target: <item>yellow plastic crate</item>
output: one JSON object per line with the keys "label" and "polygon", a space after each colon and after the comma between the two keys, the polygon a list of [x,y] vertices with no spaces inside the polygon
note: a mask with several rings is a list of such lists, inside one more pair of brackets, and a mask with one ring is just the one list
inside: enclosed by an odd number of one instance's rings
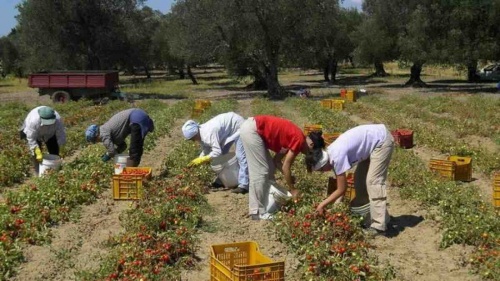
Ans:
{"label": "yellow plastic crate", "polygon": [[493,183],[493,205],[498,208],[500,208],[500,172],[498,172],[494,174]]}
{"label": "yellow plastic crate", "polygon": [[[352,173],[348,173],[347,176],[347,184],[346,191],[344,195],[344,200],[348,201],[346,202],[351,202],[356,196],[356,194],[354,186],[354,176]],[[327,192],[327,197],[337,189],[337,181],[334,177],[329,177]]]}
{"label": "yellow plastic crate", "polygon": [[472,158],[469,157],[451,156],[446,160],[452,161],[456,164],[455,175],[455,180],[460,181],[468,182],[472,180]]}
{"label": "yellow plastic crate", "polygon": [[320,101],[321,107],[322,107],[330,109],[332,108],[332,100],[328,99],[324,99],[326,100],[322,100]]}
{"label": "yellow plastic crate", "polygon": [[116,200],[135,200],[142,199],[143,195],[143,187],[144,175],[125,175],[119,174],[121,175],[113,175],[113,198]]}
{"label": "yellow plastic crate", "polygon": [[148,167],[125,167],[123,170],[122,175],[139,175],[144,177],[144,179],[150,180],[152,177],[152,168]]}
{"label": "yellow plastic crate", "polygon": [[203,109],[201,109],[193,108],[191,114],[191,118],[196,118],[202,115],[205,110]]}
{"label": "yellow plastic crate", "polygon": [[210,269],[210,281],[256,281],[260,280],[265,281],[284,281],[284,270],[285,266],[284,261],[276,262],[261,253],[256,242],[251,241],[247,242],[242,242],[213,245],[211,246]]}
{"label": "yellow plastic crate", "polygon": [[341,134],[342,133],[324,133],[322,136],[325,142],[326,147],[327,146],[334,142]]}
{"label": "yellow plastic crate", "polygon": [[304,126],[304,135],[308,136],[310,132],[317,131],[322,131],[322,125],[316,124],[309,124]]}
{"label": "yellow plastic crate", "polygon": [[343,100],[332,100],[332,110],[338,111],[342,111],[344,109],[344,105],[345,101]]}
{"label": "yellow plastic crate", "polygon": [[430,161],[429,166],[431,170],[446,178],[450,180],[461,181],[467,182],[472,180],[472,159],[469,157],[450,156],[446,160],[432,159]]}
{"label": "yellow plastic crate", "polygon": [[430,159],[429,166],[430,170],[439,175],[450,180],[455,180],[455,174],[456,166],[455,162],[447,160],[434,159]]}
{"label": "yellow plastic crate", "polygon": [[211,106],[211,101],[207,100],[195,100],[195,104],[194,109],[205,109]]}
{"label": "yellow plastic crate", "polygon": [[355,102],[357,98],[356,93],[354,90],[350,89],[349,91],[348,89],[345,95],[346,100],[351,102]]}

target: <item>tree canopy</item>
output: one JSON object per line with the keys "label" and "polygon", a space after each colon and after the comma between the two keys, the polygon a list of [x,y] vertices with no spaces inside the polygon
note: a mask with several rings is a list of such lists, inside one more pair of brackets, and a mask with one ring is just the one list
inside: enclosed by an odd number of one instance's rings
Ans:
{"label": "tree canopy", "polygon": [[500,31],[498,24],[500,17],[500,2],[495,0],[403,0],[365,0],[362,11],[343,8],[340,0],[177,0],[167,15],[143,5],[148,1],[138,0],[25,0],[19,6],[18,24],[11,34],[0,39],[0,58],[3,72],[21,75],[34,71],[60,69],[65,70],[123,69],[133,71],[137,68],[145,69],[147,73],[153,68],[167,68],[183,77],[185,69],[195,84],[196,80],[190,70],[195,66],[210,63],[223,64],[230,74],[241,77],[250,76],[255,80],[250,86],[256,89],[267,89],[269,97],[280,98],[287,95],[277,78],[281,67],[315,68],[324,71],[324,80],[335,84],[338,62],[348,59],[361,63],[373,64],[377,75],[386,75],[383,63],[395,60],[413,65],[408,85],[426,85],[420,78],[423,65],[433,63],[460,66],[469,70],[468,80],[473,80],[479,60],[497,60],[500,56]]}

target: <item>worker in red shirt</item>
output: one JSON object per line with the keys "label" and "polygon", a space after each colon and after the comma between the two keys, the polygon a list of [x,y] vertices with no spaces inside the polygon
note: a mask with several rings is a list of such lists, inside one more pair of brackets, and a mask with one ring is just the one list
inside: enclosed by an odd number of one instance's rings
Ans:
{"label": "worker in red shirt", "polygon": [[[276,169],[280,170],[283,174],[290,192],[294,197],[298,195],[298,191],[294,186],[294,182],[291,170],[292,165],[298,154],[302,153],[306,154],[309,150],[309,143],[312,147],[312,142],[308,141],[300,128],[288,120],[272,116],[262,115],[248,118],[240,127],[240,135],[247,157],[249,173],[249,214],[253,220],[266,219],[272,218],[271,214],[266,212],[270,187],[273,183],[275,179],[274,174]],[[268,149],[276,153],[273,159]]]}

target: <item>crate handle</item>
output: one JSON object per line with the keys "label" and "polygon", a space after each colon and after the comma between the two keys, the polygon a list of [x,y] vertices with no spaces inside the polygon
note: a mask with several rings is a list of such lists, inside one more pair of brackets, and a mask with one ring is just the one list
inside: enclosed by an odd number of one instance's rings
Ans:
{"label": "crate handle", "polygon": [[226,247],[228,248],[224,248],[224,252],[240,252],[240,248],[238,247]]}

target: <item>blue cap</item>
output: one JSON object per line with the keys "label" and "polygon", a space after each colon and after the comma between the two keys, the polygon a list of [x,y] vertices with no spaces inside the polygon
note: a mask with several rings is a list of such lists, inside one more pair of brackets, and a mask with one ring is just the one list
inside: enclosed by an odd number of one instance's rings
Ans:
{"label": "blue cap", "polygon": [[93,124],[86,129],[85,135],[87,142],[96,142],[96,141],[98,134],[98,129],[99,129],[97,125]]}

